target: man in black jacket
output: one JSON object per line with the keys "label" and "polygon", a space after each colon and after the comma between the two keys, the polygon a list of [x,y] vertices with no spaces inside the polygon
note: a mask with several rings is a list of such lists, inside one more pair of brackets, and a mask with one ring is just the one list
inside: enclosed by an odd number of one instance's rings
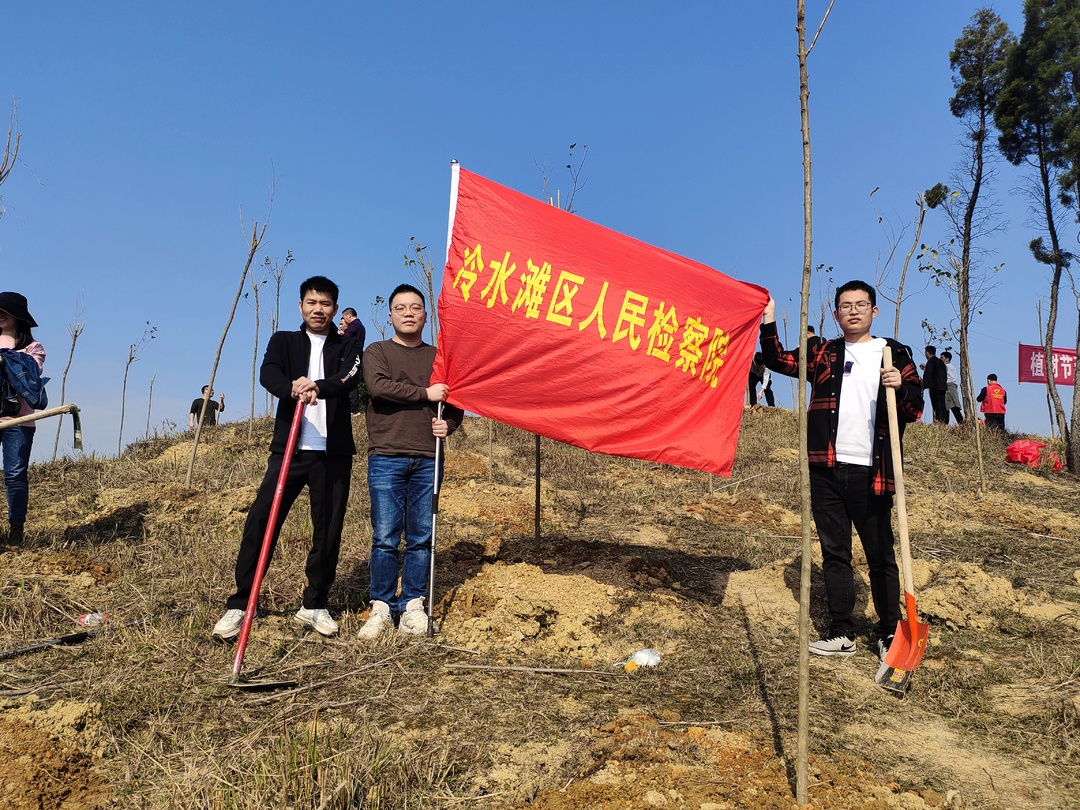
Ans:
{"label": "man in black jacket", "polygon": [[325,277],[315,276],[301,283],[299,308],[303,321],[301,330],[276,332],[269,341],[260,372],[260,384],[279,400],[267,469],[246,521],[235,567],[236,592],[227,599],[226,612],[214,627],[213,637],[228,641],[239,635],[251,589],[298,399],[305,404],[296,450],[290,463],[270,547],[271,559],[283,521],[305,484],[309,490],[313,535],[305,569],[308,582],[296,619],[328,637],[337,633],[339,627],[327,611],[327,595],[335,578],[355,448],[348,397],[361,379],[361,348],[356,340],[339,335],[333,318],[337,312],[338,286]]}
{"label": "man in black jacket", "polygon": [[936,347],[928,344],[925,349],[926,362],[923,366],[923,386],[929,396],[933,413],[933,420],[947,425],[949,412],[946,406],[947,380],[947,369],[945,363],[937,357]]}

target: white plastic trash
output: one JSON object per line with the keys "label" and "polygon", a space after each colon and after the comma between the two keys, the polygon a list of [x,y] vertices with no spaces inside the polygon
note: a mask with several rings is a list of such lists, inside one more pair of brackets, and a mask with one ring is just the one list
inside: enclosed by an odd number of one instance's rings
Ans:
{"label": "white plastic trash", "polygon": [[618,662],[613,665],[615,668],[622,667],[628,671],[632,671],[640,666],[652,667],[659,666],[661,659],[660,653],[656,650],[651,648],[645,648],[637,651],[630,656],[627,660]]}
{"label": "white plastic trash", "polygon": [[659,665],[661,657],[657,650],[650,648],[645,648],[639,650],[634,653],[630,660],[632,660],[640,666],[646,666],[653,667]]}

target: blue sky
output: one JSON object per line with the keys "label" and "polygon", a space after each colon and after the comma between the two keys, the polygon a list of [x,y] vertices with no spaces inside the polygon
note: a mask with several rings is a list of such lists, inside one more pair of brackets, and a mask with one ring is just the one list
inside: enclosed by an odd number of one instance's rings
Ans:
{"label": "blue sky", "polygon": [[[342,306],[354,306],[367,323],[372,301],[409,276],[401,257],[415,235],[441,266],[445,250],[451,160],[525,194],[541,195],[546,165],[550,191],[569,192],[568,145],[589,146],[575,207],[581,216],[768,288],[796,324],[802,262],[802,177],[794,1],[756,4],[631,2],[614,4],[548,3],[22,3],[5,10],[7,37],[0,55],[0,107],[5,123],[12,95],[18,103],[22,144],[16,169],[0,190],[0,286],[27,294],[46,350],[54,405],[70,343],[66,328],[81,295],[86,323],[68,380],[67,399],[82,407],[88,451],[112,455],[117,447],[121,387],[127,350],[151,323],[158,331],[129,372],[124,444],[145,434],[150,380],[154,377],[150,430],[186,425],[189,404],[207,378],[241,273],[252,222],[266,219],[272,181],[277,185],[262,258],[294,254],[283,297],[283,325],[294,328],[298,282],[318,272],[339,282]],[[837,283],[856,277],[871,280],[888,243],[876,215],[909,224],[916,193],[948,177],[960,158],[960,126],[947,110],[952,88],[947,54],[978,3],[917,0],[905,4],[837,3],[810,59],[815,234],[813,263],[831,266]],[[973,366],[977,385],[993,370],[1009,390],[1009,427],[1045,433],[1049,427],[1043,388],[1016,384],[1016,343],[1038,343],[1036,303],[1048,288],[1047,274],[1027,253],[1032,236],[1016,170],[1002,162],[992,187],[1005,228],[986,243],[989,264],[1005,263],[993,298],[974,327]],[[214,385],[227,396],[226,420],[247,418],[255,312],[241,301]],[[922,319],[941,325],[952,317],[948,300],[933,286],[905,302],[901,338],[913,346],[923,345]],[[1057,346],[1074,346],[1076,305],[1066,292]],[[51,420],[39,431],[34,458],[51,458],[55,428]],[[1016,33],[1022,25],[1021,2],[995,7]],[[923,241],[945,238],[944,221],[931,213]],[[877,334],[892,334],[892,306],[883,301]],[[791,387],[782,379],[776,386],[781,404],[791,404]],[[811,30],[827,4],[808,2]]]}

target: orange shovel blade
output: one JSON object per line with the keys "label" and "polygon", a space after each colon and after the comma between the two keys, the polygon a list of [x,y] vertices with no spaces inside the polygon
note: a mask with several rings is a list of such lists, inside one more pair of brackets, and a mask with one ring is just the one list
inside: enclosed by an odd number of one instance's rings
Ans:
{"label": "orange shovel blade", "polygon": [[896,633],[883,662],[886,669],[877,682],[884,688],[902,695],[906,693],[910,685],[910,676],[920,663],[926,648],[929,630],[928,624],[913,619],[898,622]]}

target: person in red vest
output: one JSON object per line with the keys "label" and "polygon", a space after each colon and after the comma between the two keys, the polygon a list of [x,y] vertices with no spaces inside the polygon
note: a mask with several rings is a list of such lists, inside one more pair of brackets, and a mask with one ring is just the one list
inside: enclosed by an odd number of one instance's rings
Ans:
{"label": "person in red vest", "polygon": [[1005,417],[1007,398],[1006,390],[998,383],[996,374],[989,374],[987,378],[987,385],[981,391],[977,398],[977,402],[981,403],[980,410],[984,415],[987,426],[1005,430]]}

